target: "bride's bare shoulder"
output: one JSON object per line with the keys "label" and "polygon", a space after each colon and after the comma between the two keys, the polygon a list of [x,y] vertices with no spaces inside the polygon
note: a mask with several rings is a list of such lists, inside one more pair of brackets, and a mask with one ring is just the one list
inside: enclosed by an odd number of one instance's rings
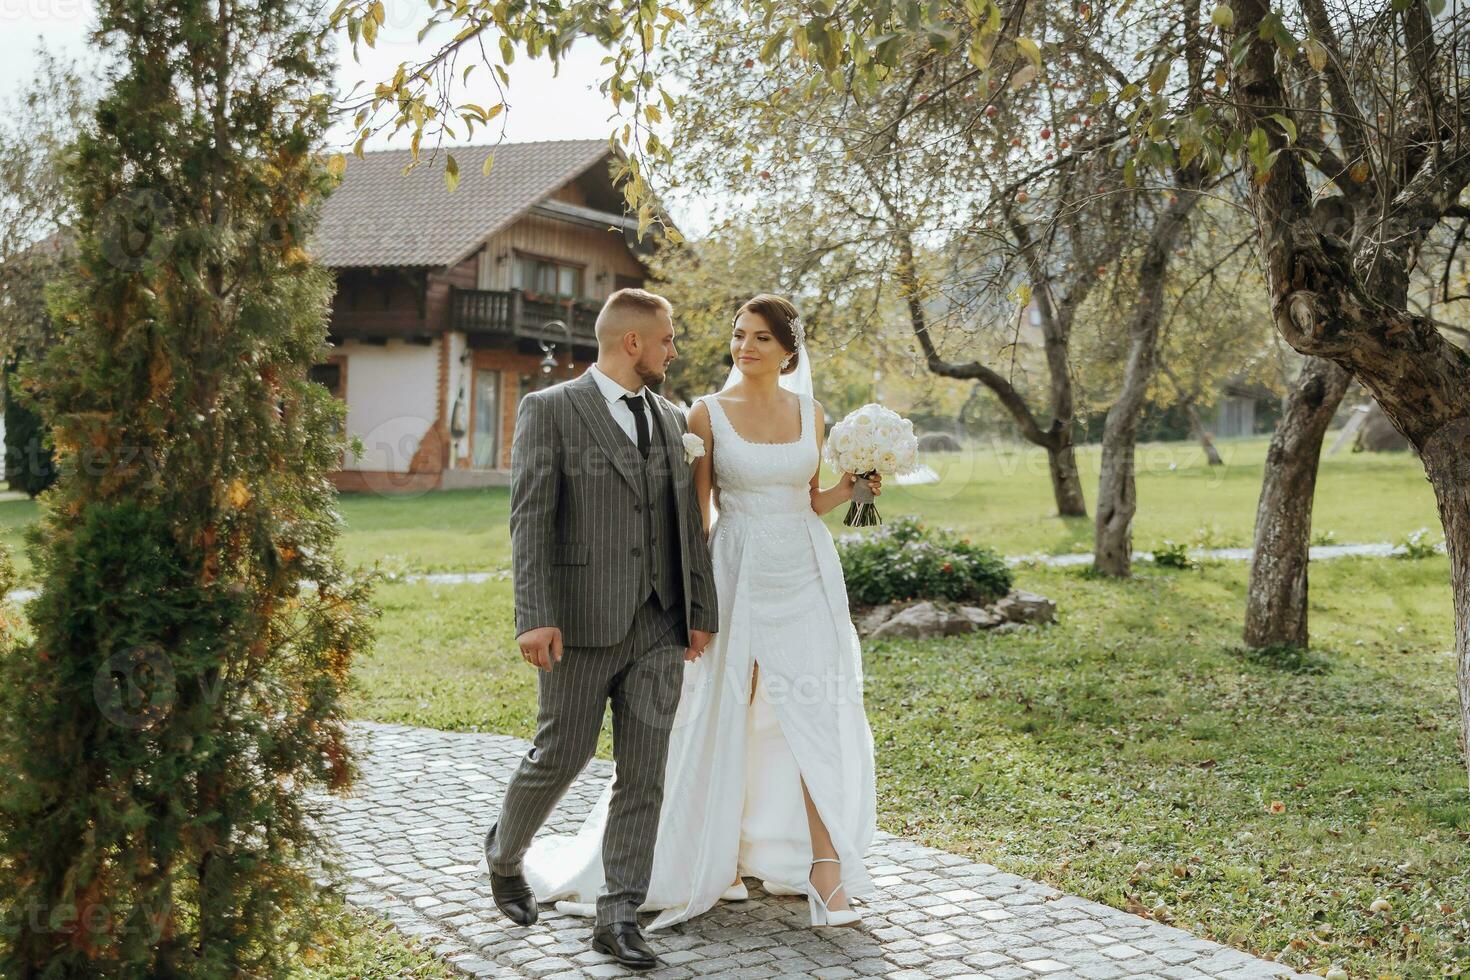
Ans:
{"label": "bride's bare shoulder", "polygon": [[699,398],[694,403],[688,415],[688,425],[690,430],[703,436],[709,436],[711,427],[709,409],[704,398]]}

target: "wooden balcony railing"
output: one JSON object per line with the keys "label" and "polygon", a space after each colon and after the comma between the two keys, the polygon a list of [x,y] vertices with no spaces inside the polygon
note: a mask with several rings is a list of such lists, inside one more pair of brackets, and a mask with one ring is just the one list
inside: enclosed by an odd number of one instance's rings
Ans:
{"label": "wooden balcony railing", "polygon": [[529,295],[520,290],[494,291],[453,288],[452,292],[451,328],[465,332],[497,334],[510,338],[537,340],[564,344],[568,337],[560,326],[552,325],[555,320],[570,325],[573,343],[580,346],[596,346],[594,323],[600,306],[582,301],[561,301]]}

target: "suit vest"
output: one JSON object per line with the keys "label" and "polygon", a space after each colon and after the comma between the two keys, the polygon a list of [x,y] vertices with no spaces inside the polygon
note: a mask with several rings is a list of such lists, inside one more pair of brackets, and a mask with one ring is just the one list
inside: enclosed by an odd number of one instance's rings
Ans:
{"label": "suit vest", "polygon": [[662,608],[666,610],[683,603],[681,556],[679,541],[679,520],[672,466],[680,463],[675,454],[682,451],[682,446],[669,446],[666,441],[659,407],[649,399],[649,423],[652,429],[653,447],[642,468],[643,500],[635,514],[643,523],[643,544],[639,549],[640,571],[644,585],[640,587],[640,594],[646,597],[651,593],[656,596]]}

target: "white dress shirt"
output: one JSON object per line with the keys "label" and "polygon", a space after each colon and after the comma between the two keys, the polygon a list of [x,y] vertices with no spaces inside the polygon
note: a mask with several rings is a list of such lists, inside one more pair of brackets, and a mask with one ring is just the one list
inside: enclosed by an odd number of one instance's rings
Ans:
{"label": "white dress shirt", "polygon": [[[633,443],[637,445],[637,434],[636,423],[632,408],[622,399],[629,395],[636,395],[644,398],[646,405],[649,401],[646,397],[646,385],[635,392],[627,389],[601,371],[594,363],[588,369],[607,402],[609,413],[614,421]],[[648,421],[651,436],[653,421],[650,414]],[[650,413],[653,406],[649,405]]]}

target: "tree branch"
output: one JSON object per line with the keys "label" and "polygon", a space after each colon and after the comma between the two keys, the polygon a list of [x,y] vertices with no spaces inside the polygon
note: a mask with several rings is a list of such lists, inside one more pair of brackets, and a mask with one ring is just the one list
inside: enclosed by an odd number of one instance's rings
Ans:
{"label": "tree branch", "polygon": [[1360,160],[1371,168],[1370,144],[1366,124],[1343,69],[1342,49],[1322,0],[1300,0],[1301,8],[1317,40],[1327,49],[1328,57],[1323,71],[1331,104],[1338,122],[1338,130],[1349,165]]}

